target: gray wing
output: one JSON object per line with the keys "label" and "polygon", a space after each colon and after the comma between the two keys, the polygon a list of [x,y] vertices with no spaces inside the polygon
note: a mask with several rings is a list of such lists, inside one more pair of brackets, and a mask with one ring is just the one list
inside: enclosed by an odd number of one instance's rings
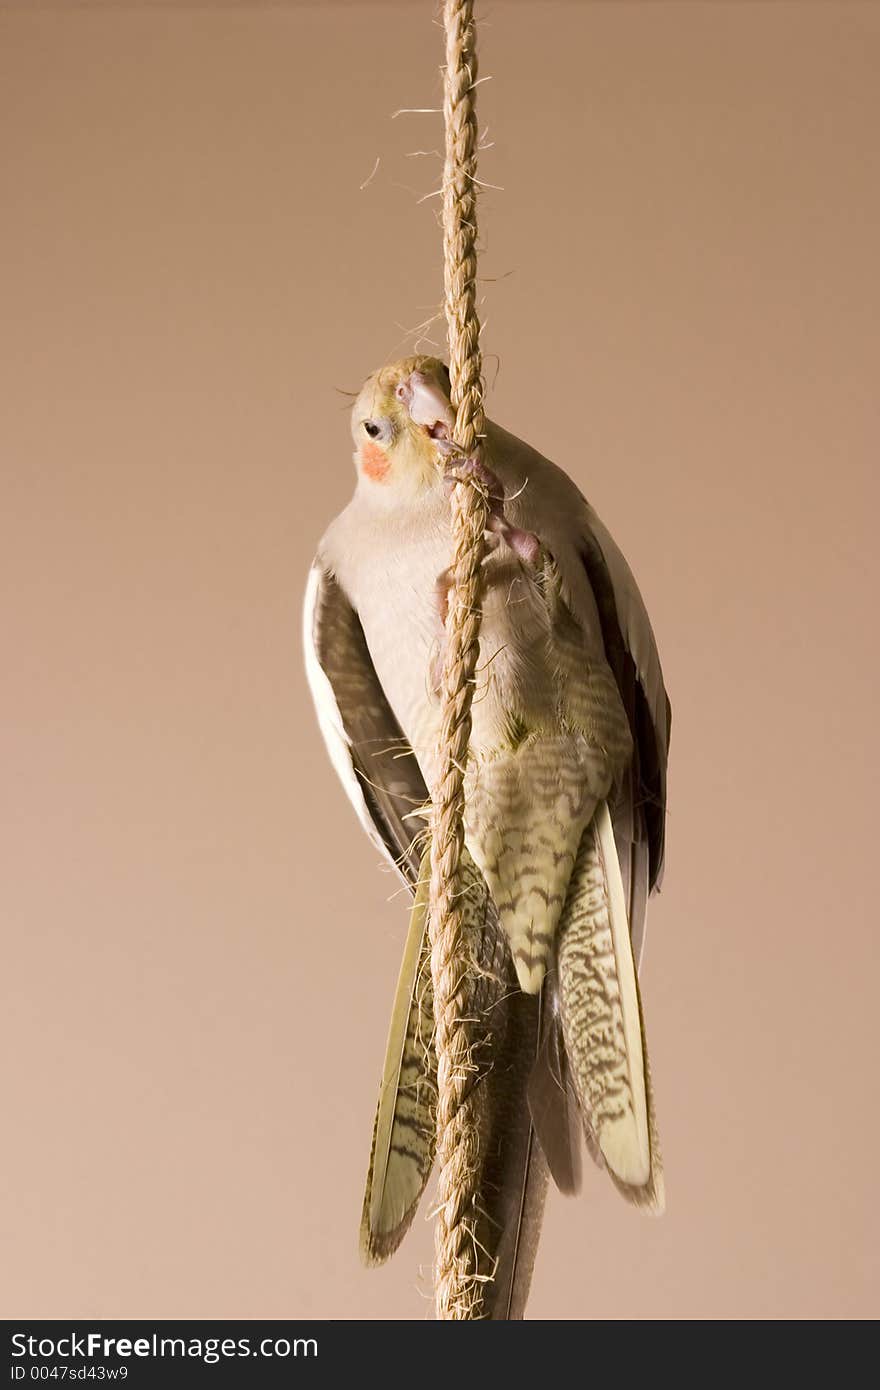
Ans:
{"label": "gray wing", "polygon": [[639,961],[643,949],[647,895],[661,885],[664,863],[666,802],[666,773],[671,722],[671,708],[664,684],[658,650],[646,608],[625,558],[592,508],[585,501],[586,523],[582,532],[581,554],[597,604],[607,657],[619,687],[634,741],[633,760],[610,805],[626,895],[635,960]]}
{"label": "gray wing", "polygon": [[636,582],[621,551],[568,474],[519,439],[487,421],[491,457],[506,487],[508,516],[517,525],[536,533],[565,570],[576,617],[579,611],[578,588],[590,592],[598,613],[607,658],[618,684],[634,738],[635,754],[628,782],[621,787],[611,816],[620,850],[634,948],[638,959],[644,932],[645,903],[649,892],[660,885],[663,866],[667,762],[670,722],[670,709],[653,631]]}
{"label": "gray wing", "polygon": [[304,609],[304,639],[306,671],[321,729],[334,767],[370,839],[397,868],[413,891],[417,882],[419,869],[418,839],[424,833],[424,822],[418,813],[428,802],[428,792],[415,758],[390,707],[372,663],[359,618],[334,576],[317,561],[309,574]]}

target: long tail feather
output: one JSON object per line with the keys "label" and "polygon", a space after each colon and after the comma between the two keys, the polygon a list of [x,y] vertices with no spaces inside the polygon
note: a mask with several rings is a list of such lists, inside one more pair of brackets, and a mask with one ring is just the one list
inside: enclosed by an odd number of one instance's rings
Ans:
{"label": "long tail feather", "polygon": [[485,1080],[486,1100],[483,1118],[481,1193],[482,1216],[478,1226],[482,1270],[487,1277],[482,1294],[482,1316],[490,1320],[522,1320],[532,1279],[550,1173],[530,1119],[527,1097],[528,1084],[541,1038],[540,999],[522,993],[516,984],[512,966],[508,964],[512,989],[492,1015],[497,1015],[493,1039],[493,1064]]}
{"label": "long tail feather", "polygon": [[565,1051],[559,1014],[558,973],[553,966],[546,976],[542,994],[542,1021],[540,1049],[528,1083],[528,1102],[534,1128],[556,1186],[563,1194],[572,1195],[580,1189],[582,1176],[581,1153],[582,1133],[579,1107]]}
{"label": "long tail feather", "polygon": [[618,1187],[633,1201],[656,1210],[662,1206],[663,1196],[639,994],[617,851],[607,803],[602,802],[583,837],[567,897],[558,944],[560,1010],[565,1046],[589,1141],[593,1140]]}
{"label": "long tail feather", "polygon": [[427,931],[429,860],[427,850],[423,856],[390,1023],[361,1222],[360,1243],[361,1257],[369,1266],[383,1262],[397,1249],[413,1218],[433,1164],[435,1140],[436,1067],[432,1042],[433,1023]]}

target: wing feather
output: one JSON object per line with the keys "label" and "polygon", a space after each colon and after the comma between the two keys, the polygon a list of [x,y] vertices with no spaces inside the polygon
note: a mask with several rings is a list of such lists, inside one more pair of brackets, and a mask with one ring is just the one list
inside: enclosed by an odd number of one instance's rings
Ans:
{"label": "wing feather", "polygon": [[333,766],[371,841],[398,870],[413,890],[419,874],[419,840],[425,828],[419,814],[429,797],[422,774],[388,702],[371,660],[359,619],[336,579],[318,560],[309,574],[304,605],[304,642],[306,671],[320,726]]}
{"label": "wing feather", "polygon": [[[629,866],[630,853],[638,862],[646,858],[649,891],[660,886],[663,871],[666,805],[666,771],[671,723],[671,708],[665,688],[658,650],[646,608],[625,558],[595,512],[584,501],[585,519],[581,535],[581,554],[596,601],[606,653],[624,703],[634,741],[634,761],[610,808],[617,838],[626,860],[625,886],[629,900],[634,888],[645,875],[646,866],[641,861]],[[627,901],[637,958],[640,952],[644,927],[644,907]]]}

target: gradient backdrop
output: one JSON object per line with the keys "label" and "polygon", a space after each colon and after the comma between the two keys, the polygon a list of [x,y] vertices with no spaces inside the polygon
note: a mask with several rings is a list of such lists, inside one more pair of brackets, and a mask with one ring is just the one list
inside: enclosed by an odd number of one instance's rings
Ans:
{"label": "gradient backdrop", "polygon": [[[392,112],[437,105],[441,38],[432,4],[29,3],[0,5],[3,625],[2,1160],[0,1311],[7,1317],[426,1317],[432,1235],[422,1218],[392,1266],[367,1274],[355,1244],[377,1084],[406,914],[334,780],[312,718],[300,657],[299,602],[314,544],[353,486],[345,397],[374,366],[411,348],[440,300],[437,183],[441,117]],[[493,3],[484,7],[481,115],[496,143],[484,156],[483,269],[491,414],[568,468],[612,527],[633,563],[655,622],[674,706],[667,877],[651,921],[644,987],[670,1193],[664,1221],[641,1218],[591,1169],[580,1200],[551,1199],[530,1309],[534,1318],[849,1317],[877,1314],[876,829],[878,326],[880,5],[869,3]]]}

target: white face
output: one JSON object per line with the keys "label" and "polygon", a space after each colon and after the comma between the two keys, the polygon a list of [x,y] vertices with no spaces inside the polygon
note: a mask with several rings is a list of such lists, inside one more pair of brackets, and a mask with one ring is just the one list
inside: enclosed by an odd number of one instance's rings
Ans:
{"label": "white face", "polygon": [[437,441],[448,439],[453,419],[448,396],[448,375],[442,362],[428,357],[411,357],[380,370],[368,378],[355,404],[352,415],[352,433],[355,444],[355,463],[365,487],[378,489],[385,495],[415,492],[435,485],[438,479],[437,460]]}

